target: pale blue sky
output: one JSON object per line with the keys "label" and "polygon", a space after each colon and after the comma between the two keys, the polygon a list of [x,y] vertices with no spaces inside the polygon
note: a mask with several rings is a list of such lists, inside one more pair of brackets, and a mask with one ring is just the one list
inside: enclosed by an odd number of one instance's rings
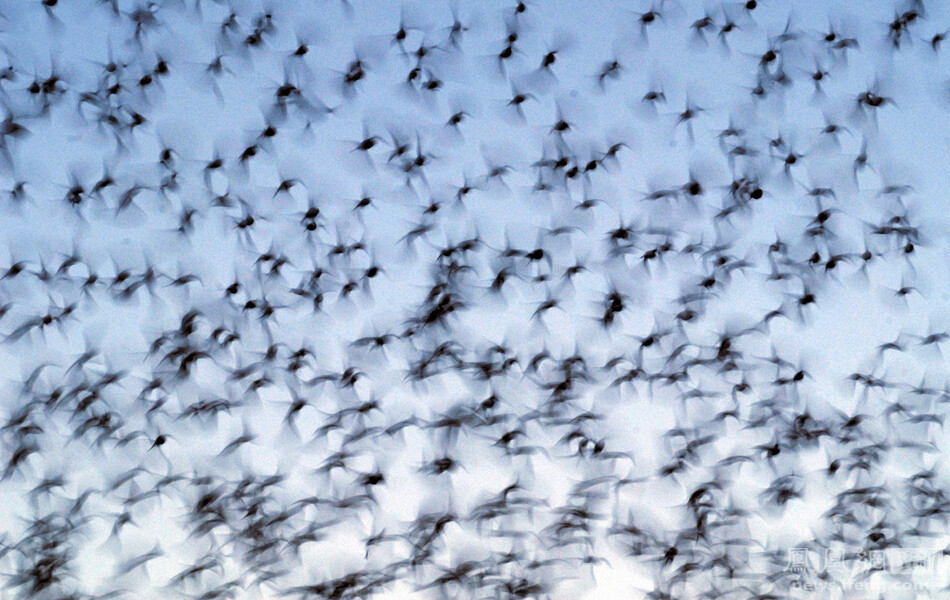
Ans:
{"label": "pale blue sky", "polygon": [[[899,53],[882,41],[896,4],[888,2],[764,2],[747,18],[740,5],[665,1],[656,5],[663,16],[642,36],[636,20],[648,3],[537,0],[515,19],[512,2],[452,2],[467,27],[458,50],[446,44],[454,17],[446,2],[351,2],[352,14],[338,1],[200,2],[200,19],[191,0],[157,2],[157,26],[133,44],[127,15],[150,5],[116,0],[126,17],[112,17],[106,2],[61,0],[51,20],[39,2],[12,2],[1,7],[0,40],[20,77],[0,84],[3,105],[30,133],[5,142],[14,162],[0,171],[0,190],[24,179],[30,201],[18,207],[3,199],[0,269],[23,260],[32,271],[60,264],[75,246],[103,280],[150,265],[171,277],[129,303],[114,302],[105,286],[88,298],[66,281],[47,288],[36,277],[0,280],[0,302],[11,305],[2,333],[56,305],[78,304],[74,320],[0,347],[4,418],[23,406],[22,378],[44,361],[53,364],[37,379],[44,392],[113,370],[125,370],[125,381],[103,395],[131,431],[172,437],[161,454],[142,439],[120,447],[92,448],[65,411],[45,414],[42,450],[0,486],[0,531],[20,540],[28,514],[60,509],[86,488],[104,489],[125,470],[144,467],[135,483],[90,499],[90,520],[76,540],[75,588],[98,594],[122,587],[139,598],[178,594],[168,580],[209,551],[209,540],[189,537],[187,515],[197,490],[182,483],[134,508],[135,526],[109,536],[122,500],[166,474],[209,474],[231,482],[248,473],[286,475],[274,503],[290,505],[307,494],[340,499],[355,490],[352,475],[313,473],[342,443],[341,431],[299,442],[281,424],[295,387],[280,374],[255,396],[226,371],[260,361],[270,342],[315,349],[311,378],[357,365],[367,376],[350,391],[327,384],[306,389],[314,404],[300,416],[299,429],[313,435],[332,412],[375,397],[384,409],[365,418],[380,429],[411,415],[426,420],[498,393],[513,426],[548,394],[528,374],[482,382],[469,371],[449,372],[417,385],[405,379],[412,362],[450,337],[472,362],[493,344],[510,344],[523,365],[544,348],[559,360],[581,351],[593,370],[620,353],[635,354],[637,339],[657,329],[676,329],[669,342],[711,349],[722,331],[749,327],[801,290],[799,284],[767,282],[766,248],[777,236],[791,244],[794,259],[863,252],[869,226],[905,209],[884,187],[912,185],[901,201],[923,230],[912,266],[895,251],[864,274],[852,262],[835,278],[810,275],[818,306],[741,342],[758,400],[772,396],[775,373],[760,360],[774,350],[811,373],[788,404],[824,417],[883,409],[850,390],[846,377],[859,370],[908,385],[945,386],[947,364],[934,348],[877,358],[879,344],[946,328],[949,277],[946,210],[950,140],[948,56],[932,51],[928,39],[950,23],[947,6],[935,2]],[[387,472],[376,504],[347,512],[322,542],[306,545],[277,585],[252,585],[253,575],[223,533],[210,551],[224,557],[222,571],[184,590],[197,595],[227,578],[248,576],[238,597],[277,597],[279,590],[385,564],[387,549],[367,556],[361,540],[382,530],[401,531],[422,512],[451,509],[463,513],[517,479],[548,504],[527,527],[542,533],[577,481],[601,475],[649,478],[641,486],[599,506],[612,522],[630,514],[661,529],[681,527],[687,487],[707,476],[718,457],[769,442],[770,429],[746,431],[728,420],[703,465],[679,484],[653,477],[672,454],[661,435],[673,426],[699,425],[727,407],[737,375],[708,371],[681,385],[612,387],[602,372],[580,393],[574,408],[605,414],[596,431],[614,451],[631,452],[635,460],[581,461],[556,443],[565,431],[527,424],[527,438],[549,453],[510,459],[492,445],[505,427],[463,431],[454,443],[418,429],[356,441],[355,470]],[[709,274],[702,258],[674,253],[648,271],[637,260],[659,238],[647,236],[627,260],[609,259],[606,232],[622,224],[669,229],[675,246],[731,244],[731,254],[754,265],[734,274],[699,322],[676,330],[677,296]],[[201,311],[203,336],[220,326],[240,332],[242,341],[169,388],[168,415],[153,417],[133,398],[163,367],[146,349],[191,307]],[[426,332],[379,355],[351,348],[354,338],[402,331],[430,287],[438,249],[476,236],[486,244],[461,279],[467,302],[448,332]],[[758,460],[735,477],[734,501],[752,510],[745,535],[774,550],[791,547],[813,538],[833,491],[816,485],[781,515],[759,510],[759,494],[776,475]],[[628,558],[604,533],[591,550],[610,564],[550,569],[549,577],[570,577],[550,597],[614,598],[649,588],[655,563]],[[750,210],[715,225],[731,176],[716,135],[731,124],[745,131],[745,143],[762,154],[738,164],[761,177],[767,195]],[[116,103],[149,119],[117,143],[78,94],[94,87],[107,61],[126,63]],[[531,285],[526,267],[501,301],[487,293],[506,244],[529,250],[546,243],[555,269],[547,284]],[[627,145],[590,175],[537,195],[535,162],[564,150],[582,165],[620,141]],[[235,160],[267,124],[264,109],[284,82],[291,81],[314,110],[309,121],[294,107],[246,170]],[[437,556],[442,566],[505,550],[505,544],[468,526],[450,526]],[[786,28],[801,37],[783,45],[782,64],[795,85],[753,101],[758,58]],[[144,185],[132,206],[118,213],[115,189],[75,210],[64,202],[72,173],[89,191],[105,165],[123,190]],[[217,31],[232,9],[245,30],[262,10],[272,11],[274,29],[260,51],[225,45]],[[816,243],[801,234],[817,211],[805,187],[834,187],[834,238]],[[244,396],[247,404],[204,428],[174,417],[197,399]],[[415,64],[391,38],[405,19],[407,52],[431,43],[421,77],[441,81],[439,92],[407,91],[404,79]],[[430,156],[424,176],[410,179],[387,163],[393,135]],[[319,264],[329,271],[324,312],[316,313],[288,292]],[[26,87],[55,68],[68,89],[45,114]],[[597,324],[604,294],[614,285],[630,298],[618,330],[607,332]],[[711,31],[699,44],[688,27],[708,10],[720,27],[726,13],[738,23],[726,50]],[[941,463],[928,455],[894,455],[876,476],[893,485],[911,470]],[[781,136],[801,155],[791,184],[768,154],[769,140]],[[212,208],[213,197],[226,192],[244,200],[259,224],[249,236],[234,230],[242,209]],[[693,171],[706,191],[698,202],[644,199],[650,192],[683,187]],[[32,505],[22,500],[39,479],[60,473],[70,479],[64,491]],[[279,306],[276,324],[266,331],[240,308],[249,296]],[[279,280],[256,276],[253,262],[267,248],[290,259]],[[819,40],[830,24],[861,46],[834,59]],[[855,99],[872,86],[895,103],[862,120]],[[444,452],[454,452],[464,468],[440,479],[418,471]],[[337,291],[374,263],[385,268],[370,288],[341,299]],[[457,188],[504,164],[511,170],[455,203]],[[158,543],[165,554],[129,574],[114,567]],[[505,46],[506,22],[518,25],[517,51],[502,74],[496,56]],[[157,156],[163,144],[173,147],[178,189],[169,188]],[[346,94],[340,81],[357,55],[365,62],[366,79]],[[803,471],[822,469],[824,447],[777,468]],[[104,351],[84,373],[65,371],[88,343]],[[142,93],[134,84],[164,58],[172,72]],[[203,69],[220,52],[227,71],[214,94]],[[428,597],[407,577],[388,587],[389,597]],[[312,201],[321,208],[321,231],[308,235],[300,219]],[[197,208],[196,229],[187,239],[175,233],[182,210]],[[851,165],[865,139],[872,168],[852,180]],[[258,439],[224,458],[220,449],[248,428]],[[368,134],[381,137],[370,163],[351,149]],[[372,250],[332,260],[329,249],[359,240]],[[433,231],[410,247],[398,241],[420,223],[433,223]],[[573,550],[525,543],[536,558],[569,556]],[[679,396],[690,388],[718,392],[716,399],[683,404]],[[837,145],[818,142],[829,119],[845,128]],[[233,305],[221,298],[236,275],[249,287]],[[677,120],[688,104],[702,109],[692,124],[694,142]],[[514,89],[532,94],[520,119],[508,104]],[[227,167],[206,181],[201,168],[219,152]],[[589,268],[568,287],[559,276],[577,260]],[[334,510],[308,507],[300,522],[332,520]],[[604,62],[620,61],[620,76],[597,86]],[[562,303],[539,322],[530,316],[551,295]],[[808,77],[816,62],[829,72],[818,95]],[[186,272],[201,278],[184,291],[164,284]],[[947,448],[938,427],[909,433]],[[537,70],[544,54],[559,49],[552,76]],[[667,98],[652,113],[641,100],[652,88]],[[544,230],[564,226],[579,228],[560,239],[542,237]],[[911,284],[921,292],[897,302],[892,291]],[[288,177],[301,180],[289,195],[273,192]],[[376,204],[357,215],[352,206],[366,193]],[[303,60],[287,59],[303,39],[311,47]],[[586,214],[575,208],[585,197],[604,201]],[[467,113],[457,132],[444,125],[451,114]],[[561,137],[550,132],[560,118],[572,125]],[[869,428],[880,437],[892,435],[878,418]],[[436,218],[421,214],[434,201],[444,203]],[[660,354],[647,356],[648,369],[664,369]],[[2,434],[4,461],[17,446]]]}

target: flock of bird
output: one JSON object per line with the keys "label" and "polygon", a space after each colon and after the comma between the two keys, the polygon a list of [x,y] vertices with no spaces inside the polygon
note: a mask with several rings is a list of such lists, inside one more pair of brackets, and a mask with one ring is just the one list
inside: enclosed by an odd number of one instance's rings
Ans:
{"label": "flock of bird", "polygon": [[579,2],[572,0],[389,3],[364,0],[25,0],[0,4],[0,201],[3,247],[0,251],[0,585],[11,598],[233,598],[633,598],[940,597],[950,589],[950,473],[944,424],[950,392],[943,352],[948,342],[945,197],[950,150],[950,67],[944,46],[950,11],[938,2]]}

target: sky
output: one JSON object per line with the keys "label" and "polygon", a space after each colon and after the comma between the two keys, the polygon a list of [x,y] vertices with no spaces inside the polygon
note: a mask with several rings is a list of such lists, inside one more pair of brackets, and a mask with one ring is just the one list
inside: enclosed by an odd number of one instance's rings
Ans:
{"label": "sky", "polygon": [[[751,11],[741,3],[535,1],[513,2],[229,1],[24,0],[0,5],[0,47],[13,74],[0,80],[2,116],[23,129],[1,133],[0,331],[1,461],[7,468],[0,482],[0,581],[10,597],[281,597],[358,571],[391,575],[373,594],[383,597],[503,597],[498,581],[538,578],[549,598],[643,597],[662,589],[692,598],[730,586],[729,595],[765,593],[765,576],[799,547],[819,556],[836,543],[830,510],[842,490],[879,486],[894,498],[887,510],[861,512],[857,530],[875,522],[935,532],[893,545],[938,552],[948,545],[944,516],[913,518],[907,478],[930,468],[944,489],[946,363],[941,343],[922,340],[947,329],[950,131],[950,71],[945,47],[931,42],[950,25],[947,5],[897,2],[761,2]],[[745,541],[734,559],[758,575],[738,584],[711,570],[677,580],[662,554],[689,526],[687,497],[709,478],[724,483],[713,504],[744,509],[720,534]],[[19,577],[32,563],[39,517],[70,515],[64,579],[33,592]],[[767,458],[761,449],[784,438],[793,416],[806,413],[828,426],[830,438]],[[823,470],[864,442],[887,444],[885,457],[871,469],[828,479]],[[257,548],[240,483],[278,476],[259,492],[274,546]],[[428,514],[459,517],[438,534],[421,566],[402,567]],[[523,506],[486,524],[466,515],[516,482]],[[565,543],[553,533],[568,506],[595,512],[583,542]],[[460,304],[443,323],[422,324],[434,285]],[[213,489],[227,515],[204,531],[196,525],[195,503]],[[615,529],[635,522],[653,534],[649,552],[631,556]],[[468,560],[487,572],[479,583],[432,585],[438,575]],[[586,371],[563,402],[550,401],[559,374],[579,355]],[[660,474],[681,446],[712,435],[675,477]],[[797,482],[802,497],[775,506],[766,490],[784,475]],[[509,370],[482,377],[475,363],[499,360],[498,345],[516,360]],[[887,25],[909,10],[919,14],[895,47]],[[197,403],[217,399],[232,405],[212,418],[187,416]],[[763,190],[761,198],[738,203],[729,183],[743,180]],[[610,455],[594,457],[568,435],[575,427]],[[624,309],[605,327],[605,295],[621,293]],[[821,590],[829,597],[862,597],[880,592],[854,586]],[[914,225],[912,237],[875,234],[888,221]],[[849,417],[865,415],[854,441],[837,439]],[[727,369],[717,348],[734,336],[736,368]],[[620,365],[639,365],[645,376],[619,385]],[[844,51],[823,40],[831,30],[858,43]],[[202,353],[184,372],[175,344]],[[310,525],[321,535],[296,547],[288,541]],[[445,455],[458,463],[448,474],[426,470]],[[874,110],[857,101],[868,91],[888,100]],[[309,348],[300,370],[288,370],[294,349]],[[856,372],[887,384],[866,389],[852,381]],[[840,546],[857,553],[865,536],[848,534]],[[24,414],[41,432],[20,434],[16,419]],[[772,594],[798,594],[785,580],[772,580]],[[382,350],[354,342],[391,334]],[[365,539],[383,532],[397,537],[370,549]],[[386,483],[367,488],[360,478],[378,471]],[[209,559],[215,566],[192,577],[179,575]],[[197,313],[194,333],[181,334],[182,318]],[[498,437],[519,430],[514,453]],[[690,549],[696,562],[722,545]],[[491,286],[503,270],[511,276],[500,293]],[[720,461],[733,455],[751,459],[727,469]],[[52,93],[31,93],[30,83],[46,81]],[[686,302],[713,275],[709,294]],[[11,458],[23,447],[35,450],[20,464]],[[708,14],[713,25],[699,32],[692,25]],[[610,241],[611,231],[628,228],[629,239]],[[814,233],[816,215],[826,211],[827,226]],[[687,307],[698,312],[694,322],[677,319]],[[364,75],[348,85],[357,60]],[[287,418],[298,397],[307,405]],[[107,173],[115,184],[95,191]],[[945,586],[946,568],[930,586]],[[498,409],[478,408],[494,396]]]}

